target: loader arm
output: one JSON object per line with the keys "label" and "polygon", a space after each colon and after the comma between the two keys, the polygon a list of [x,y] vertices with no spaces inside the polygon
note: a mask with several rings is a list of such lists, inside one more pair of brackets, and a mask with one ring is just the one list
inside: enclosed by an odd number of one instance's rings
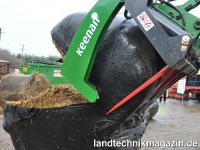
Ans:
{"label": "loader arm", "polygon": [[[152,9],[151,5],[152,1],[144,0],[124,0],[126,1],[118,0],[99,0],[87,15],[79,27],[70,45],[65,57],[61,73],[68,83],[73,85],[86,99],[91,102],[95,102],[98,97],[98,93],[95,88],[95,87],[90,84],[88,80],[98,49],[100,43],[102,39],[104,34],[109,26],[111,22],[123,5],[130,14],[132,18],[136,21],[138,25],[148,39],[169,68],[175,71],[177,71],[186,75],[194,74],[197,70],[196,62],[189,60],[190,56],[190,51],[193,47],[193,39],[186,29],[176,25],[172,23],[169,19],[165,18],[158,13]],[[164,74],[159,74],[155,79],[160,78]],[[129,96],[128,99],[129,100],[134,96]],[[137,91],[140,92],[141,90]]]}
{"label": "loader arm", "polygon": [[89,76],[94,62],[99,45],[102,39],[104,34],[112,21],[116,15],[123,5],[123,2],[120,0],[99,0],[87,15],[79,27],[74,37],[66,54],[63,65],[61,73],[68,83],[73,85],[83,96],[91,102],[95,102],[98,97],[98,93],[95,88],[95,87],[91,85],[88,81]]}

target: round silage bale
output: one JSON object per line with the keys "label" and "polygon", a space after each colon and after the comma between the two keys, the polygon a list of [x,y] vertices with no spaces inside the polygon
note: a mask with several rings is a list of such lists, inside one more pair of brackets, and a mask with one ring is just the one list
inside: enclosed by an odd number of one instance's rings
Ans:
{"label": "round silage bale", "polygon": [[35,74],[32,74],[29,81],[27,85],[28,86],[24,88],[25,94],[26,98],[38,96],[40,93],[48,89],[49,88],[49,84],[47,79],[46,79],[44,75],[37,73],[33,73]]}
{"label": "round silage bale", "polygon": [[31,75],[14,74],[13,74],[9,74],[9,75],[4,76],[0,82],[0,90],[5,90],[14,91],[18,89],[18,88],[22,88],[27,85],[30,80],[31,76]]}
{"label": "round silage bale", "polygon": [[[137,141],[141,139],[147,125],[147,119],[144,112],[136,112],[137,108],[147,103],[152,103],[147,98],[156,84],[154,84],[148,87],[110,115],[105,114],[110,109],[123,98],[155,74],[165,65],[153,47],[134,21],[125,19],[121,16],[117,16],[107,31],[101,44],[96,57],[89,80],[96,88],[99,94],[99,98],[96,103],[88,103],[72,104],[65,106],[58,107],[52,106],[48,108],[39,108],[35,106],[31,107],[18,105],[14,105],[7,103],[5,107],[5,112],[4,129],[10,134],[16,150],[25,149],[33,150],[38,149],[44,149],[53,150],[57,149],[64,150],[68,149],[77,150],[111,149],[108,147],[94,147],[94,140],[105,141],[115,140],[116,141]],[[52,38],[57,47],[62,55],[65,55],[71,41],[78,27],[85,16],[85,13],[79,13],[66,16],[52,31]],[[138,150],[138,146],[133,147],[129,146],[124,148],[118,147],[112,147],[112,149],[120,150],[123,149],[129,149]],[[59,97],[54,97],[50,94],[50,101],[58,101]],[[62,95],[59,91],[52,93]],[[45,100],[40,97],[41,102]],[[67,99],[67,94],[65,100]]]}
{"label": "round silage bale", "polygon": [[31,75],[26,75],[10,74],[5,76],[0,82],[0,97],[1,105],[4,105],[5,101],[15,101],[23,99],[25,100],[31,97],[33,97],[39,95],[39,93],[44,91],[48,89],[49,85],[48,86],[48,82],[44,76],[38,73],[35,73]]}
{"label": "round silage bale", "polygon": [[58,85],[54,86],[50,89],[40,93],[41,94],[35,97],[31,97],[27,100],[13,101],[7,101],[6,104],[7,104],[14,107],[18,107],[35,108],[48,108],[61,107],[73,105],[78,104],[90,103],[73,87],[74,86],[64,84],[62,85]]}

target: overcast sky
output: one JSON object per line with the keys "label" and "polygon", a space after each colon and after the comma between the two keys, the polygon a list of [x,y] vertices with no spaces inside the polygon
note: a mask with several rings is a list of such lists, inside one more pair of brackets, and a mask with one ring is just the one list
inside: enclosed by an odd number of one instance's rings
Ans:
{"label": "overcast sky", "polygon": [[47,56],[50,55],[59,55],[52,42],[50,33],[53,27],[66,16],[74,12],[78,12],[87,11],[94,5],[97,0],[0,0],[0,28],[4,28],[2,32],[7,32],[1,36],[0,47],[8,49],[14,53],[21,53],[22,44],[26,45],[25,46],[25,53],[30,54]]}
{"label": "overcast sky", "polygon": [[[0,43],[0,47],[8,49],[13,53],[18,54],[16,53],[21,53],[22,44],[26,45],[24,53],[37,55],[44,56],[55,55],[59,56],[59,54],[55,48],[52,42],[50,33],[52,28],[60,21],[66,16],[70,14],[75,12],[79,12],[88,11],[94,5],[97,0],[0,0],[0,28],[3,28],[2,32],[7,32],[2,34]],[[200,10],[195,12],[200,16]]]}

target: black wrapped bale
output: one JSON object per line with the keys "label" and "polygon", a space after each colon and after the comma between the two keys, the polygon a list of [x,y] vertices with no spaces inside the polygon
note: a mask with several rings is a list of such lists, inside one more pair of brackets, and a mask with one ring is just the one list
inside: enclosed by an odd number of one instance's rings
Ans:
{"label": "black wrapped bale", "polygon": [[[143,110],[136,113],[137,108],[145,103],[145,106],[151,103],[146,97],[154,87],[154,84],[147,88],[121,107],[107,117],[106,112],[111,108],[119,101],[156,73],[165,65],[147,39],[133,20],[126,20],[121,16],[117,16],[108,30],[99,49],[90,77],[90,82],[95,85],[99,93],[100,98],[95,104],[80,104],[51,108],[26,108],[15,106],[6,105],[5,112],[4,129],[10,134],[15,147],[18,150],[52,150],[59,149],[63,150],[67,149],[71,150],[116,149],[120,150],[125,149],[139,149],[138,145],[133,148],[132,146],[126,147],[94,147],[94,140],[105,141],[115,140],[120,141],[127,140],[134,141],[140,140],[145,130],[147,123],[147,118]],[[78,27],[85,15],[84,13],[77,13],[64,18],[52,31],[52,38],[57,48],[63,56],[64,56],[75,33]]]}
{"label": "black wrapped bale", "polygon": [[[64,150],[68,149],[70,150],[74,150],[78,149],[82,150],[105,149],[109,149],[109,147],[105,148],[98,147],[94,148],[94,141],[104,141],[112,139],[117,141],[128,140],[132,141],[137,140],[141,137],[144,132],[145,127],[147,122],[141,118],[139,120],[135,120],[133,116],[127,120],[126,119],[123,126],[119,127],[119,122],[115,119],[108,119],[102,111],[97,102],[96,104],[84,105],[72,106],[56,108],[42,109],[32,109],[17,107],[13,107],[6,105],[5,111],[5,115],[4,128],[11,136],[14,146],[16,150],[54,150],[59,149]],[[115,149],[123,149],[119,147],[120,148],[112,148]],[[137,125],[136,121],[140,122]]]}
{"label": "black wrapped bale", "polygon": [[156,115],[159,109],[159,105],[157,101],[156,101],[148,107],[145,112],[146,112],[147,116],[147,119],[150,120]]}

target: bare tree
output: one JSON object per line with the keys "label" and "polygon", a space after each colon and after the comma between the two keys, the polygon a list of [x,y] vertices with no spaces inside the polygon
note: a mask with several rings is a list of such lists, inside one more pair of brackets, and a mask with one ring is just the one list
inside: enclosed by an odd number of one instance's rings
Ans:
{"label": "bare tree", "polygon": [[18,68],[19,64],[20,64],[20,60],[13,54],[8,50],[0,48],[0,60],[10,61],[11,62],[10,65],[11,68]]}

